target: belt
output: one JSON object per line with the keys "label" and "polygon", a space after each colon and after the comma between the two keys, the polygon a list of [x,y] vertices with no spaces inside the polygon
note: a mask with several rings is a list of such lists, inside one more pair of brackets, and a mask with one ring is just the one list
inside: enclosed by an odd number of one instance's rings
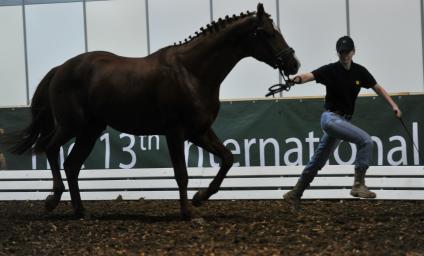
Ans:
{"label": "belt", "polygon": [[326,111],[334,113],[338,115],[347,120],[351,120],[352,116],[353,115],[346,114],[341,111],[337,110],[331,110],[327,109]]}

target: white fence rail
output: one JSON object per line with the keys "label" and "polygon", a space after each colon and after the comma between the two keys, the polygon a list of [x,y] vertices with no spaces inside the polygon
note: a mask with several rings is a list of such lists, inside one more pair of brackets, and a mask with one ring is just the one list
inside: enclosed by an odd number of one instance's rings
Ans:
{"label": "white fence rail", "polygon": [[[108,200],[115,199],[120,195],[124,200],[149,199],[179,199],[177,184],[171,168],[154,168],[156,169],[82,170],[79,179],[82,200]],[[230,170],[219,191],[210,199],[281,199],[283,194],[295,184],[302,170],[303,166],[283,166],[279,167],[234,167]],[[367,173],[366,181],[369,188],[377,193],[377,199],[410,200],[424,200],[424,166],[372,166]],[[49,170],[12,171],[2,170],[0,174],[0,200],[44,200],[51,192],[52,178]],[[346,166],[334,165],[324,167],[304,194],[304,199],[347,199],[352,198],[349,193],[353,180],[353,166]],[[207,187],[217,172],[217,168],[189,168],[189,197],[193,196],[198,189]],[[63,200],[70,200],[67,184],[65,180],[66,191],[63,196]],[[62,170],[62,177],[66,179],[66,176]]]}

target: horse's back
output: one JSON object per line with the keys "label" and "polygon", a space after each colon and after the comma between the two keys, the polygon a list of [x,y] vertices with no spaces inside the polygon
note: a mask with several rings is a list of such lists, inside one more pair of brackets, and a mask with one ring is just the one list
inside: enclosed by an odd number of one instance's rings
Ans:
{"label": "horse's back", "polygon": [[119,131],[134,134],[165,134],[177,126],[183,126],[188,130],[193,130],[193,127],[208,127],[215,118],[219,107],[219,100],[217,95],[207,95],[211,98],[200,100],[201,96],[193,85],[194,75],[178,63],[178,58],[172,48],[168,47],[143,58],[126,58],[107,52],[91,52],[82,54],[67,61],[59,68],[50,91],[53,110],[59,125],[77,129],[95,123],[99,123],[110,126]]}

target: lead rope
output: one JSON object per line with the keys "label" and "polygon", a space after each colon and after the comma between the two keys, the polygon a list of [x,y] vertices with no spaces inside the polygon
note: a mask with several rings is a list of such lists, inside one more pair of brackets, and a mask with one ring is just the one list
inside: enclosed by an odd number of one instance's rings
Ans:
{"label": "lead rope", "polygon": [[285,83],[281,83],[273,85],[268,89],[269,92],[264,96],[267,97],[268,97],[272,95],[273,98],[276,93],[281,93],[284,91],[289,91],[294,84],[296,84],[294,81],[289,78],[286,78],[282,70],[280,73]]}

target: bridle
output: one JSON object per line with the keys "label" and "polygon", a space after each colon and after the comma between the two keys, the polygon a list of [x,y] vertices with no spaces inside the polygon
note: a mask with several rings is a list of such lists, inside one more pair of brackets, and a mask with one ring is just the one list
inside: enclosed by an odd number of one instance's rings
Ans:
{"label": "bridle", "polygon": [[[293,56],[295,52],[293,48],[289,47],[285,48],[286,49],[281,50],[274,55],[275,63],[274,68],[278,68],[279,69],[281,74],[283,73],[281,71],[282,69],[286,62],[287,63],[289,58]],[[250,34],[249,39],[254,39],[258,37],[258,34],[266,34],[265,30],[260,26],[259,26]],[[266,44],[270,51],[270,52],[274,52],[274,48],[270,45]]]}
{"label": "bridle", "polygon": [[[284,91],[289,91],[290,89],[295,83],[287,77],[285,75],[283,69],[284,65],[287,63],[289,58],[293,56],[295,52],[293,48],[292,47],[288,47],[282,50],[281,50],[275,54],[274,59],[276,60],[275,63],[274,68],[278,68],[281,75],[285,83],[283,84],[279,83],[272,86],[268,88],[269,92],[265,95],[267,97],[272,95],[274,97],[275,94]],[[260,26],[259,26],[250,34],[249,39],[254,39],[259,36],[257,35],[260,34],[266,34],[265,30]],[[271,52],[275,52],[272,46],[268,44],[267,45]]]}
{"label": "bridle", "polygon": [[276,58],[279,63],[281,63],[281,69],[278,67],[280,69],[280,73],[283,75],[281,70],[285,63],[286,63],[288,58],[294,55],[295,52],[293,48],[289,47],[287,47],[276,54]]}
{"label": "bridle", "polygon": [[289,91],[291,87],[295,84],[294,81],[285,76],[283,69],[286,59],[294,54],[294,49],[290,47],[287,48],[282,50],[276,55],[276,57],[278,62],[281,63],[281,67],[277,67],[279,70],[280,74],[283,79],[285,83],[283,85],[282,83],[276,84],[268,88],[269,92],[264,97],[268,97],[272,95],[274,97],[275,94],[280,93],[283,91]]}

